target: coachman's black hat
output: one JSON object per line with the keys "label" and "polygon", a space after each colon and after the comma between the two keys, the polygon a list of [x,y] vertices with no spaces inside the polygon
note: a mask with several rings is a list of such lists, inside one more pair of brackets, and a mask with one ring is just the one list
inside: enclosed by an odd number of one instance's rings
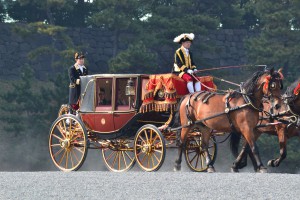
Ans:
{"label": "coachman's black hat", "polygon": [[183,42],[188,41],[193,41],[193,40],[195,36],[193,33],[184,33],[180,35],[176,37],[175,37],[173,41],[180,44]]}

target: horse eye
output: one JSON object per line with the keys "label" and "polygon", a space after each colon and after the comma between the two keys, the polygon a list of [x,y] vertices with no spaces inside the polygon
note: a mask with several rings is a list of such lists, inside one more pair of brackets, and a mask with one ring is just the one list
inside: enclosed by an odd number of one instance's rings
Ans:
{"label": "horse eye", "polygon": [[276,83],[274,82],[272,82],[270,86],[272,89],[276,88]]}

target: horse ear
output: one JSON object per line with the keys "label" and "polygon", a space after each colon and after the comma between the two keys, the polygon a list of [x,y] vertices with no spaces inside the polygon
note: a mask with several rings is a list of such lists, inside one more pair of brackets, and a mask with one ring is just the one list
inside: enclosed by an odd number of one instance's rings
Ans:
{"label": "horse ear", "polygon": [[278,73],[282,73],[283,68],[281,67],[278,71]]}

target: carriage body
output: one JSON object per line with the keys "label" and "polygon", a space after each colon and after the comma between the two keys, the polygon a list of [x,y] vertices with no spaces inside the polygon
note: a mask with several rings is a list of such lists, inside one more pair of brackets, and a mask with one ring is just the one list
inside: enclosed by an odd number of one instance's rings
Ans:
{"label": "carriage body", "polygon": [[[103,75],[94,75],[81,77],[81,90],[82,92],[80,102],[79,114],[81,119],[87,128],[89,132],[97,134],[98,137],[106,139],[115,138],[123,136],[130,137],[134,135],[124,135],[127,129],[139,118],[139,108],[142,103],[142,97],[144,94],[143,87],[149,79],[149,75],[133,74],[124,75],[120,74],[105,74]],[[126,95],[126,88],[130,87],[134,90],[131,95]],[[105,98],[105,103],[101,102],[101,98]],[[101,94],[104,90],[104,97],[100,97]]]}
{"label": "carriage body", "polygon": [[[80,168],[85,159],[88,149],[101,149],[104,161],[109,170],[118,172],[129,170],[134,164],[136,160],[144,171],[154,171],[159,169],[163,162],[166,152],[165,147],[176,147],[176,132],[166,131],[162,131],[157,128],[167,122],[170,118],[171,113],[175,112],[177,104],[181,97],[189,93],[185,82],[176,75],[171,74],[156,74],[152,75],[140,74],[100,74],[85,76],[81,77],[81,89],[80,106],[77,116],[60,113],[58,118],[53,124],[50,131],[49,142],[49,146],[50,154],[55,165],[62,171],[72,171]],[[201,143],[199,133],[192,133],[186,154],[197,149],[200,155],[199,147]],[[205,90],[216,89],[212,77],[199,77],[202,83],[206,85]],[[205,171],[205,166],[202,162],[200,171]],[[212,144],[214,156],[216,149],[215,144]],[[193,170],[198,171],[198,169],[190,165],[189,167]]]}

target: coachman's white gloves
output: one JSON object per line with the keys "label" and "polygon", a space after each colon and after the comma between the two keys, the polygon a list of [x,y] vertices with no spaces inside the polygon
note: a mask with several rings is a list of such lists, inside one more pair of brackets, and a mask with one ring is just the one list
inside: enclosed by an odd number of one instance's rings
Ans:
{"label": "coachman's white gloves", "polygon": [[193,70],[189,69],[188,68],[187,73],[192,74],[193,74]]}

